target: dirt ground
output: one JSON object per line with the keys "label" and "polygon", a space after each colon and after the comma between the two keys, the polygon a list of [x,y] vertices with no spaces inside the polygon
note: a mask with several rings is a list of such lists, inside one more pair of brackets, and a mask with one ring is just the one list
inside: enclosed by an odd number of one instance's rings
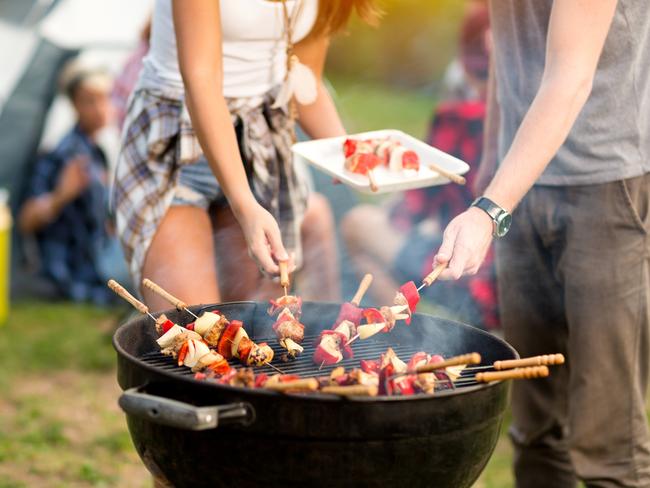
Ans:
{"label": "dirt ground", "polygon": [[23,486],[38,487],[116,486],[123,487],[150,487],[150,479],[132,446],[124,417],[117,404],[119,389],[113,373],[81,373],[69,371],[48,374],[29,375],[16,382],[0,399],[0,417],[2,421],[0,432],[0,488]]}

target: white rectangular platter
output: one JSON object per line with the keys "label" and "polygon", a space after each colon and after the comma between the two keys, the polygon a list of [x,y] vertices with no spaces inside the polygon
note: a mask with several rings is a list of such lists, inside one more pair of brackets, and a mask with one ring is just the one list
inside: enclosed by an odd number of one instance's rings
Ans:
{"label": "white rectangular platter", "polygon": [[[296,143],[291,147],[295,156],[345,184],[360,192],[371,194],[395,192],[444,184],[449,183],[449,180],[428,167],[426,163],[433,163],[450,172],[461,175],[469,171],[469,166],[463,161],[433,147],[399,130],[385,129],[339,137],[322,139]],[[343,144],[346,138],[363,139],[388,137],[399,142],[405,147],[414,151],[418,154],[421,166],[418,172],[412,170],[393,172],[384,166],[373,169],[373,175],[378,187],[378,192],[372,192],[368,177],[363,175],[352,173],[344,168],[345,159],[343,149]]]}

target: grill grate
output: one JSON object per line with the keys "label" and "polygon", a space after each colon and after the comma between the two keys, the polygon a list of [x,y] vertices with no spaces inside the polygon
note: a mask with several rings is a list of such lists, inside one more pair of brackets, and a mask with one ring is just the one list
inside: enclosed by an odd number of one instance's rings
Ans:
{"label": "grill grate", "polygon": [[[283,362],[280,358],[286,351],[280,346],[275,338],[255,340],[258,343],[267,342],[274,351],[273,365],[285,374],[295,374],[305,378],[310,377],[327,376],[334,368],[342,366],[347,370],[358,368],[360,359],[371,360],[377,360],[388,347],[392,348],[400,359],[408,361],[413,354],[422,350],[413,344],[409,345],[393,342],[389,344],[379,340],[372,340],[358,341],[353,344],[354,357],[346,359],[334,365],[320,367],[312,362],[312,358],[319,339],[318,335],[306,336],[302,344],[304,351],[295,361]],[[159,351],[152,351],[142,355],[139,359],[150,365],[168,372],[185,376],[193,376],[191,369],[183,366],[178,366],[175,360],[170,357],[164,355]],[[473,381],[473,372],[466,370],[455,384],[456,387],[474,386],[477,382]],[[276,374],[278,371],[268,366],[255,368],[256,373]],[[244,367],[235,360],[230,360],[231,367],[239,369]],[[445,382],[441,382],[441,386],[445,387]]]}

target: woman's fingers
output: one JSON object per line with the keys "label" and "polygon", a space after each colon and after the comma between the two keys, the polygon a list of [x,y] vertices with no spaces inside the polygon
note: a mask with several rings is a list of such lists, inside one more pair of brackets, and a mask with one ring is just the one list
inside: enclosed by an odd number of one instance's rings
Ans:
{"label": "woman's fingers", "polygon": [[277,261],[289,261],[290,257],[285,248],[282,242],[281,234],[277,225],[274,220],[265,231],[267,239],[271,249],[272,254]]}
{"label": "woman's fingers", "polygon": [[250,246],[250,251],[251,255],[266,274],[275,275],[279,273],[279,268],[272,256],[270,247],[267,242],[266,237],[262,232],[255,239],[253,243]]}

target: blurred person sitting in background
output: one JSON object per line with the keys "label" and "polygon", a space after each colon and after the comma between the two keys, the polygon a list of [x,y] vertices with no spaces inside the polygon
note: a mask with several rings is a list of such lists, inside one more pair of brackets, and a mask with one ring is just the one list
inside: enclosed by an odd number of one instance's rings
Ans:
{"label": "blurred person sitting in background", "polygon": [[[484,120],[486,110],[487,82],[489,66],[489,17],[485,1],[468,2],[460,37],[460,63],[467,88],[460,91],[466,96],[471,93],[473,97],[443,101],[436,109],[427,139],[428,143],[468,163],[467,185],[463,187],[451,184],[406,192],[403,197],[388,209],[372,205],[362,205],[349,212],[343,223],[342,232],[356,270],[360,273],[372,272],[380,285],[371,290],[377,303],[390,303],[400,282],[412,280],[418,282],[430,272],[430,263],[436,249],[442,241],[442,231],[453,217],[468,206],[473,200],[472,190],[477,170],[481,163]],[[474,325],[492,329],[498,326],[495,273],[491,255],[480,273],[457,282],[440,284],[428,291],[430,297],[450,310],[458,313],[458,318]]]}
{"label": "blurred person sitting in background", "polygon": [[23,234],[35,236],[38,247],[41,272],[47,280],[52,282],[60,294],[77,302],[88,301],[98,304],[106,304],[114,298],[105,285],[107,275],[127,277],[126,267],[118,242],[114,236],[108,214],[107,163],[103,150],[97,145],[96,136],[111,121],[112,109],[109,96],[112,84],[110,77],[102,70],[83,67],[78,61],[72,61],[62,72],[61,87],[73,105],[77,118],[76,124],[63,138],[54,150],[39,159],[33,168],[26,193],[26,198],[18,217],[18,225]]}

